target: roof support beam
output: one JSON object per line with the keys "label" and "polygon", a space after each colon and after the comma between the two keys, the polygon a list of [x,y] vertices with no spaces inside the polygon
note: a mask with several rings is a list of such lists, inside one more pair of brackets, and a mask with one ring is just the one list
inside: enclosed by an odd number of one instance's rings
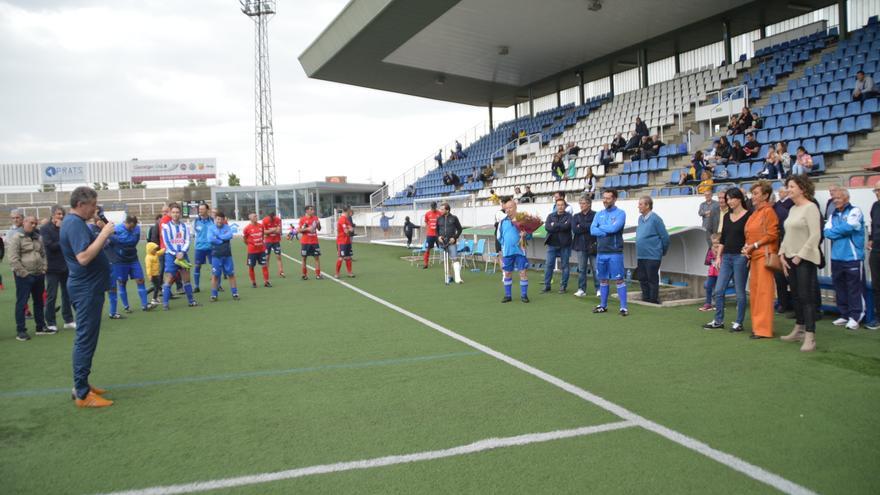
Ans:
{"label": "roof support beam", "polygon": [[727,65],[733,64],[732,55],[732,51],[730,31],[730,20],[725,18],[726,19],[722,19],[722,37],[724,52],[725,60]]}
{"label": "roof support beam", "polygon": [[838,15],[839,39],[844,40],[848,38],[848,15],[847,0],[838,0]]}
{"label": "roof support beam", "polygon": [[637,52],[637,60],[639,71],[639,78],[640,88],[646,88],[648,85],[648,72],[647,53],[647,49],[644,47],[640,47]]}

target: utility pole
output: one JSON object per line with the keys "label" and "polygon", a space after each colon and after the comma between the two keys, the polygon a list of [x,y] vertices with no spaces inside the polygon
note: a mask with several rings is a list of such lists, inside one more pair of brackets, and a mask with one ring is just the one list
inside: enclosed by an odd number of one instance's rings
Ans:
{"label": "utility pole", "polygon": [[274,150],[274,135],[272,119],[272,107],[268,45],[268,22],[275,13],[276,0],[239,0],[242,12],[253,20],[255,24],[255,177],[257,185],[276,185]]}

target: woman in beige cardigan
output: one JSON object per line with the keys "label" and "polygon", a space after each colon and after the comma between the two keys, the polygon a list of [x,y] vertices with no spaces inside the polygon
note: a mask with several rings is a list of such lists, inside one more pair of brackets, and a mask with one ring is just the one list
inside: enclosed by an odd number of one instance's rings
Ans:
{"label": "woman in beige cardigan", "polygon": [[784,224],[785,235],[780,250],[785,274],[788,278],[791,289],[797,299],[795,306],[796,323],[792,332],[780,339],[784,341],[793,342],[803,341],[800,351],[809,352],[814,351],[816,346],[815,335],[816,293],[818,281],[817,274],[817,266],[820,262],[821,255],[819,249],[822,231],[821,215],[813,199],[814,185],[806,175],[795,175],[787,178],[786,185],[789,196],[794,203]]}

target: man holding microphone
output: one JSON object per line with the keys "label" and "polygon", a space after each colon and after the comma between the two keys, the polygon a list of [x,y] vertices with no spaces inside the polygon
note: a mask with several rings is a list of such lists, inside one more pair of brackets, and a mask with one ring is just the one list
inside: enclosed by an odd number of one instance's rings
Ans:
{"label": "man holding microphone", "polygon": [[103,250],[107,240],[114,232],[115,226],[108,221],[96,235],[88,228],[87,221],[95,216],[97,209],[97,194],[94,189],[83,186],[75,189],[70,196],[71,209],[62,222],[60,232],[61,249],[69,271],[68,286],[76,317],[76,334],[73,347],[73,374],[74,382],[73,397],[77,406],[83,408],[95,408],[111,406],[114,402],[101,396],[107,391],[89,385],[89,375],[98,340],[105,291],[109,289],[110,264]]}

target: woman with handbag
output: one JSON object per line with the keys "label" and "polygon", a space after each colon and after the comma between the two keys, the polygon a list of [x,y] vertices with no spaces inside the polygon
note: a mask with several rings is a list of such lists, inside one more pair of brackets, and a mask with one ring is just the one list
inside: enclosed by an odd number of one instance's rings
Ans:
{"label": "woman with handbag", "polygon": [[821,262],[822,255],[819,246],[822,235],[822,217],[818,207],[814,202],[814,185],[806,175],[793,175],[785,181],[790,197],[794,203],[785,222],[785,234],[780,250],[785,273],[788,278],[791,289],[796,298],[795,311],[796,320],[793,331],[780,339],[787,342],[803,342],[800,350],[804,352],[814,351],[816,346],[815,331],[816,300],[815,295],[818,286],[817,267]]}
{"label": "woman with handbag", "polygon": [[753,211],[745,226],[745,244],[742,249],[742,254],[750,258],[750,266],[749,270],[750,310],[752,322],[752,339],[764,339],[773,337],[774,298],[776,294],[775,285],[775,272],[782,271],[782,265],[778,255],[779,227],[777,217],[769,202],[773,192],[771,183],[761,179],[750,188]]}

